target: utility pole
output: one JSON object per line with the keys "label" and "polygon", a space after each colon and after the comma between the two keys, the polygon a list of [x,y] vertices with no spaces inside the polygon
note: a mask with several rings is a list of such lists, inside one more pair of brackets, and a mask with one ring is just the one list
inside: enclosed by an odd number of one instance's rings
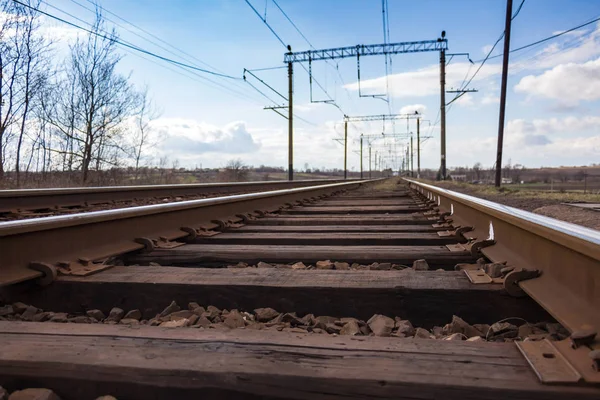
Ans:
{"label": "utility pole", "polygon": [[406,161],[406,165],[407,173],[409,172],[410,164],[409,151],[409,147],[407,144],[406,149],[406,156],[405,154]]}
{"label": "utility pole", "polygon": [[417,118],[417,178],[420,178],[420,118]]}
{"label": "utility pole", "polygon": [[[289,141],[288,146],[288,180],[293,182],[293,63],[288,61],[288,136]],[[291,55],[291,46],[288,45],[288,49]]]}
{"label": "utility pole", "polygon": [[[445,49],[440,49],[440,87],[441,85],[440,94],[440,110],[441,132],[441,167],[440,165],[441,180],[446,180],[446,112],[445,89],[445,68],[446,64]],[[442,33],[442,41],[445,36],[445,30]]]}
{"label": "utility pole", "polygon": [[345,121],[344,126],[344,178],[346,181],[347,177],[347,147],[348,127],[348,123],[349,122]]}
{"label": "utility pole", "polygon": [[363,134],[361,134],[360,139],[360,178],[363,179]]}
{"label": "utility pole", "polygon": [[371,145],[369,142],[369,179],[373,178],[372,177],[372,172],[371,155]]}
{"label": "utility pole", "polygon": [[507,0],[507,5],[504,38],[504,44],[503,63],[501,89],[500,103],[499,122],[496,165],[495,186],[500,188],[501,184],[502,162],[503,139],[505,116],[505,110],[507,86],[507,79],[510,45],[511,22],[512,16],[512,0]]}
{"label": "utility pole", "polygon": [[413,144],[413,137],[411,134],[410,143],[410,161],[411,177],[414,177],[414,163]]}

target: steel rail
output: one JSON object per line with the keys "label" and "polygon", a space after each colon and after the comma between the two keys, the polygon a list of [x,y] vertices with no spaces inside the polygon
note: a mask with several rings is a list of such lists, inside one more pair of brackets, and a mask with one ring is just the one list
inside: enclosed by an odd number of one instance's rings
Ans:
{"label": "steel rail", "polygon": [[594,230],[470,196],[409,179],[405,179],[411,187],[437,203],[441,212],[449,212],[454,226],[471,226],[473,230],[464,234],[477,240],[493,239],[496,244],[482,248],[481,252],[493,262],[507,262],[507,266],[540,271],[539,277],[518,282],[519,287],[543,307],[571,332],[590,329],[600,333],[600,231]]}
{"label": "steel rail", "polygon": [[87,187],[67,188],[0,190],[0,212],[8,212],[12,210],[26,210],[52,208],[60,206],[72,206],[86,203],[90,204],[116,201],[131,200],[136,198],[171,197],[206,194],[215,192],[223,194],[245,191],[261,191],[311,186],[321,184],[344,182],[342,178],[333,180],[273,181],[213,183],[164,185],[115,186],[111,187]]}
{"label": "steel rail", "polygon": [[368,181],[352,181],[347,182],[246,194],[152,205],[14,221],[0,223],[0,286],[16,283],[27,280],[43,277],[43,273],[30,268],[32,262],[54,265],[59,262],[76,262],[80,260],[100,260],[123,253],[142,249],[146,246],[135,241],[140,238],[159,239],[169,241],[185,237],[190,234],[180,228],[216,227],[214,220],[228,220],[241,221],[240,214],[252,213],[258,210],[265,211],[277,210],[285,204],[337,193],[343,190],[356,188]]}

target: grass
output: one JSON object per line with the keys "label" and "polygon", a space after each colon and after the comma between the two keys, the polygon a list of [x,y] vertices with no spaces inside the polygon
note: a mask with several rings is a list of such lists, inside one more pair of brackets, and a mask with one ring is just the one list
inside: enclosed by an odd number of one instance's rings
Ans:
{"label": "grass", "polygon": [[476,185],[463,182],[448,181],[440,182],[429,181],[428,183],[451,190],[457,190],[467,192],[470,194],[484,196],[508,196],[516,198],[529,199],[527,198],[535,199],[554,200],[552,201],[571,203],[581,202],[592,203],[600,203],[600,194],[584,193],[580,191],[543,191],[527,187],[523,187],[519,185],[509,185],[498,188],[492,185]]}
{"label": "grass", "polygon": [[369,187],[370,189],[375,190],[392,190],[396,189],[398,184],[399,178],[397,177],[393,177],[378,182]]}

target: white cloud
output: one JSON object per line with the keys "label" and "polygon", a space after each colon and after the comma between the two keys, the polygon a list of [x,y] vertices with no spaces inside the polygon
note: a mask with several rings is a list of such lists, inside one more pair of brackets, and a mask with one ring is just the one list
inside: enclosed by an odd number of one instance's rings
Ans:
{"label": "white cloud", "polygon": [[467,93],[459,97],[455,102],[456,104],[465,107],[474,107],[475,103],[471,94]]}
{"label": "white cloud", "polygon": [[573,106],[582,101],[591,101],[600,99],[600,57],[598,59],[581,64],[571,63],[559,65],[539,75],[530,75],[523,77],[515,87],[515,91],[529,95],[557,100],[562,104],[569,106]]}
{"label": "white cloud", "polygon": [[42,24],[40,28],[40,33],[43,37],[52,41],[67,42],[75,40],[78,36],[80,32],[75,28],[70,27],[62,25],[50,24]]}
{"label": "white cloud", "polygon": [[[600,56],[600,24],[592,31],[575,31],[563,36],[563,40],[549,45],[529,58],[519,60],[520,52],[511,57],[516,61],[511,61],[509,70],[510,76],[525,71],[535,71],[552,68],[568,63],[578,63],[585,62]],[[439,94],[439,64],[435,64],[416,70],[389,75],[390,86],[402,89],[397,89],[390,94],[394,97],[421,97]],[[460,87],[464,82],[465,76],[472,76],[477,66],[466,62],[451,62],[446,69],[446,87],[450,89]],[[487,61],[468,86],[475,87],[484,80],[500,74],[501,70],[501,63]],[[386,77],[381,77],[361,81],[361,89],[369,90],[375,92],[386,92]],[[358,82],[345,85],[348,90],[358,91]],[[495,102],[495,98],[491,97],[481,104],[490,104]],[[492,48],[489,44],[481,49],[486,54]],[[463,105],[468,104],[470,100],[463,99]]]}
{"label": "white cloud", "polygon": [[[600,56],[600,24],[598,24],[594,30],[590,31],[580,30],[574,31],[564,35],[558,42],[551,43],[533,56],[522,60],[511,62],[511,73],[517,73],[526,70],[537,70],[553,68],[559,65],[569,63],[579,63],[591,60]],[[518,58],[521,53],[516,53],[514,57]]]}
{"label": "white cloud", "polygon": [[422,104],[414,104],[412,105],[408,105],[401,108],[399,112],[401,114],[413,114],[417,112],[423,116],[426,112],[426,106]]}
{"label": "white cloud", "polygon": [[491,95],[485,95],[481,101],[481,102],[483,105],[494,104],[498,104],[500,100],[499,96]]}
{"label": "white cloud", "polygon": [[482,53],[485,55],[487,55],[490,51],[492,49],[493,45],[489,44],[482,47]]}
{"label": "white cloud", "polygon": [[[579,118],[575,117],[540,119],[527,120],[523,119],[514,119],[507,122],[504,138],[504,160],[512,159],[513,163],[520,163],[530,167],[590,164],[600,159],[600,136],[596,133],[600,131],[600,117],[593,116]],[[468,131],[477,132],[468,139],[457,138],[453,140],[448,140],[448,166],[472,165],[476,162],[482,162],[486,167],[491,167],[495,162],[497,146],[497,126],[475,128],[470,125],[452,128]],[[439,165],[439,134],[434,133],[434,141],[424,149],[424,159],[427,165]]]}
{"label": "white cloud", "polygon": [[[391,93],[395,97],[407,97],[416,96],[420,97],[438,94],[440,90],[439,77],[439,65],[434,65],[413,71],[389,75],[390,86],[401,88]],[[460,86],[468,72],[473,73],[473,68],[472,64],[464,62],[452,62],[446,69],[446,86],[448,89],[457,88]],[[369,90],[381,92],[385,92],[386,88],[386,77],[382,77],[366,80],[361,80],[361,90]],[[500,64],[485,64],[472,81],[474,83],[499,73],[502,70]],[[348,90],[358,91],[358,83],[356,82],[345,86]]]}
{"label": "white cloud", "polygon": [[560,164],[569,164],[561,161],[569,157],[578,157],[596,159],[600,159],[600,135],[588,135],[600,131],[600,117],[594,116],[588,116],[580,118],[574,117],[525,120],[520,118],[508,121],[505,134],[505,148],[507,153],[523,160],[534,159],[550,159]]}
{"label": "white cloud", "polygon": [[192,120],[172,118],[160,118],[151,122],[151,128],[156,135],[162,138],[162,143],[158,151],[171,154],[182,161],[186,159],[196,157],[201,154],[210,153],[239,154],[256,152],[261,147],[261,143],[253,138],[253,135],[249,133],[244,122],[234,122],[220,128]]}
{"label": "white cloud", "polygon": [[527,121],[523,119],[515,119],[508,122],[507,127],[507,131],[520,134],[567,134],[571,135],[576,133],[589,132],[597,132],[600,128],[600,117],[594,116],[588,116],[586,117],[569,117],[561,118],[539,119],[535,119],[531,121]]}

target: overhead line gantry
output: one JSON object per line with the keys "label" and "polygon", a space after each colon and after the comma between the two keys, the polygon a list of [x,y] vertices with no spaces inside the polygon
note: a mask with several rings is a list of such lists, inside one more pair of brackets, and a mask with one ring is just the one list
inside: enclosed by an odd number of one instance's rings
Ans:
{"label": "overhead line gantry", "polygon": [[[344,116],[344,179],[347,179],[347,146],[348,126],[348,122],[362,122],[383,121],[383,122],[396,120],[403,119],[417,119],[417,121],[422,117],[419,113],[415,111],[415,113],[405,114],[385,114],[377,115],[355,116]],[[399,135],[385,135],[384,137],[392,138],[393,137],[402,137]],[[362,139],[361,137],[361,155],[362,153]]]}
{"label": "overhead line gantry", "polygon": [[[441,153],[441,175],[445,178],[446,170],[446,156],[445,133],[446,122],[445,109],[445,69],[446,59],[445,55],[448,48],[447,40],[443,31],[440,38],[433,40],[365,45],[360,45],[327,49],[292,52],[291,46],[287,45],[288,51],[284,56],[284,63],[287,63],[288,69],[288,142],[288,179],[293,181],[293,64],[307,62],[331,60],[356,57],[358,66],[361,56],[390,55],[405,53],[415,53],[436,51],[440,53],[440,89]],[[345,147],[347,150],[347,127],[345,131],[346,141]],[[345,178],[347,177],[346,158],[345,158]]]}

